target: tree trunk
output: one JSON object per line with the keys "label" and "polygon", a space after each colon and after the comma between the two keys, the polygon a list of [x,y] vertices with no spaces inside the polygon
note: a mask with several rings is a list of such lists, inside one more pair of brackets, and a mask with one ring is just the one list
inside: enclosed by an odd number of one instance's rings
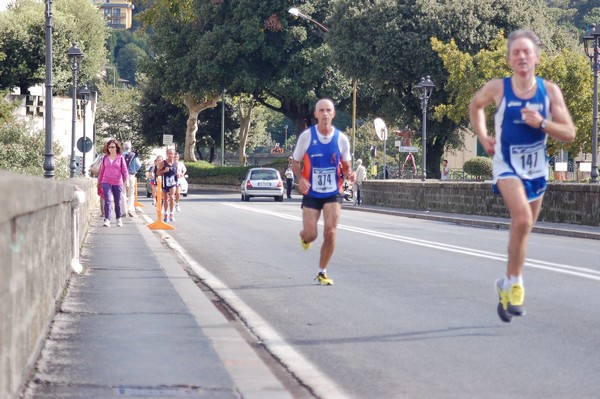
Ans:
{"label": "tree trunk", "polygon": [[237,105],[240,122],[239,141],[238,154],[239,161],[241,165],[246,165],[247,158],[246,149],[250,128],[252,113],[254,105],[254,100],[251,96],[249,99],[238,97],[238,103]]}
{"label": "tree trunk", "polygon": [[220,96],[216,94],[214,95],[205,97],[202,101],[197,102],[193,95],[187,94],[184,98],[184,103],[188,109],[189,116],[187,121],[184,156],[184,161],[189,162],[196,162],[197,160],[195,155],[196,135],[198,123],[198,117],[199,113],[206,109],[215,107],[220,99]]}

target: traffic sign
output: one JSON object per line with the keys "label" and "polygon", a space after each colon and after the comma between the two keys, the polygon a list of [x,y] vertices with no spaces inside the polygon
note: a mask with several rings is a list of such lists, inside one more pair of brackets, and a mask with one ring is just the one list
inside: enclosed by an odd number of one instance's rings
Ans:
{"label": "traffic sign", "polygon": [[169,135],[165,134],[163,136],[163,145],[169,145],[173,143],[173,135]]}
{"label": "traffic sign", "polygon": [[399,152],[402,153],[409,153],[418,152],[419,148],[420,147],[412,146],[399,146]]}
{"label": "traffic sign", "polygon": [[85,153],[89,152],[92,148],[93,144],[90,138],[88,137],[85,138],[85,152],[84,149],[84,141],[83,137],[82,137],[78,139],[77,144],[77,148],[80,152]]}

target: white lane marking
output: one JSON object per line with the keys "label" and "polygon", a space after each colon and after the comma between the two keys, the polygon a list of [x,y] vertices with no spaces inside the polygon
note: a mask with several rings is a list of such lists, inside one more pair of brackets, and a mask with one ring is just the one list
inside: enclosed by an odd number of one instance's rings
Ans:
{"label": "white lane marking", "polygon": [[[434,249],[505,262],[507,261],[507,255],[437,242],[419,239],[355,227],[339,224],[338,229],[381,238]],[[526,266],[580,277],[600,281],[600,270],[596,270],[574,266],[527,258],[525,264]],[[220,204],[245,211],[249,211],[289,220],[302,221],[301,217],[284,214],[250,207],[236,204],[222,202]]]}
{"label": "white lane marking", "polygon": [[[349,398],[351,396],[331,380],[316,366],[290,345],[263,319],[247,305],[230,289],[219,279],[193,259],[177,242],[174,238],[164,231],[159,231],[160,236],[168,238],[164,240],[167,244],[212,290],[237,312],[239,316],[274,356],[278,359],[301,381],[313,390],[317,397],[337,399]],[[152,221],[144,215],[145,219],[150,222]]]}

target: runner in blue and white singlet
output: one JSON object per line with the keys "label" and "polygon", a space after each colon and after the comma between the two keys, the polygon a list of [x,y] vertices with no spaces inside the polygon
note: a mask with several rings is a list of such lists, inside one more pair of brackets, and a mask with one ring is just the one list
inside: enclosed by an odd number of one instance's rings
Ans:
{"label": "runner in blue and white singlet", "polygon": [[[575,138],[575,128],[560,88],[553,82],[537,77],[535,72],[541,56],[541,41],[534,32],[527,30],[518,30],[511,33],[507,40],[507,61],[512,71],[511,78],[493,79],[484,84],[474,96],[469,107],[471,125],[486,153],[493,156],[494,191],[500,193],[511,217],[506,274],[497,280],[495,286],[498,297],[497,314],[503,322],[511,322],[513,317],[526,314],[524,304],[525,292],[523,274],[527,250],[528,237],[540,213],[548,177],[548,165],[546,151],[547,135],[561,142],[572,142]],[[497,108],[495,118],[495,137],[488,134],[485,113],[486,106],[495,104]]]}
{"label": "runner in blue and white singlet", "polygon": [[512,91],[511,78],[504,78],[504,95],[495,115],[495,128],[496,134],[495,153],[493,159],[493,176],[495,186],[499,179],[518,177],[523,180],[528,200],[531,201],[541,197],[545,192],[548,175],[548,165],[546,151],[547,134],[538,128],[531,127],[525,123],[522,117],[521,108],[537,110],[544,119],[550,119],[550,100],[546,92],[543,78],[536,77],[537,89],[534,95],[526,99],[520,98]]}

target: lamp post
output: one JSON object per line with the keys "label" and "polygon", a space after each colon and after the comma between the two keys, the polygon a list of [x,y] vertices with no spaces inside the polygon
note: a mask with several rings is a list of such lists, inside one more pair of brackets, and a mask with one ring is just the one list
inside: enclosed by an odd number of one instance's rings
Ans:
{"label": "lamp post", "polygon": [[81,97],[81,102],[83,109],[83,138],[82,151],[83,155],[82,160],[82,175],[85,176],[86,174],[86,164],[85,160],[87,151],[86,122],[87,122],[86,115],[86,108],[90,98],[91,92],[85,85],[79,92],[79,96]]}
{"label": "lamp post", "polygon": [[75,141],[76,131],[76,112],[77,90],[77,77],[84,54],[81,51],[75,42],[72,47],[68,49],[67,54],[69,61],[69,65],[73,73],[72,113],[72,127],[71,146],[70,169],[70,176],[71,178],[75,177],[76,168],[75,157],[75,151],[76,145]]}
{"label": "lamp post", "polygon": [[53,95],[52,68],[53,59],[52,48],[52,0],[46,0],[45,23],[46,21],[45,32],[45,51],[46,55],[45,64],[45,87],[46,91],[45,96],[45,155],[43,167],[44,169],[44,177],[53,179],[55,167],[53,149],[53,138],[52,123],[53,119],[52,104]]}
{"label": "lamp post", "polygon": [[596,184],[598,181],[598,165],[597,161],[598,147],[598,91],[599,59],[600,31],[596,30],[596,24],[590,24],[583,36],[584,47],[586,55],[590,58],[591,66],[594,76],[593,109],[592,149],[591,182]]}
{"label": "lamp post", "polygon": [[434,87],[435,87],[429,76],[425,78],[421,78],[421,80],[416,86],[418,91],[418,95],[421,101],[422,115],[422,177],[421,181],[426,181],[426,119],[427,107],[428,101],[432,94]]}
{"label": "lamp post", "polygon": [[285,125],[285,130],[284,147],[285,151],[287,151],[287,145],[288,129],[288,125]]}

